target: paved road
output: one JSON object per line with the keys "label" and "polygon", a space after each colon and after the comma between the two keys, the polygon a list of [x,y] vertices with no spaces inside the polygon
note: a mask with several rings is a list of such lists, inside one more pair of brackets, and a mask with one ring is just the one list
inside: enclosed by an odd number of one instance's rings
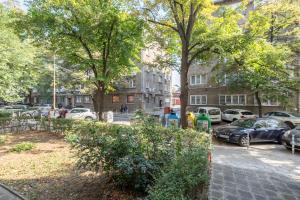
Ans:
{"label": "paved road", "polygon": [[300,153],[293,155],[282,146],[274,144],[260,144],[252,145],[249,150],[235,145],[223,144],[217,144],[213,152],[213,160],[212,177],[210,187],[209,200],[259,200],[300,200]]}
{"label": "paved road", "polygon": [[23,198],[17,195],[10,191],[6,188],[0,184],[0,200],[24,200]]}

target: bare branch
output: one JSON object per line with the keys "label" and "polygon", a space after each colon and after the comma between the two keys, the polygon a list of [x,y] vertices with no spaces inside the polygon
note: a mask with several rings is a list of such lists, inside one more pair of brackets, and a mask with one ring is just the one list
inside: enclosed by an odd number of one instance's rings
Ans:
{"label": "bare branch", "polygon": [[168,27],[172,29],[177,32],[179,32],[179,30],[175,27],[169,24],[163,23],[164,22],[159,22],[154,20],[148,19],[148,21],[153,23],[158,24],[162,26]]}

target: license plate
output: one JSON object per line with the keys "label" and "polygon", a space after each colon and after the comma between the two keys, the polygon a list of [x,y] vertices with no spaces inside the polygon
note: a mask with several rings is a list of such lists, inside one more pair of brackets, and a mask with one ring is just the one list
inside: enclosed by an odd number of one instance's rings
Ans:
{"label": "license plate", "polygon": [[220,134],[219,137],[228,139],[230,137],[227,135]]}

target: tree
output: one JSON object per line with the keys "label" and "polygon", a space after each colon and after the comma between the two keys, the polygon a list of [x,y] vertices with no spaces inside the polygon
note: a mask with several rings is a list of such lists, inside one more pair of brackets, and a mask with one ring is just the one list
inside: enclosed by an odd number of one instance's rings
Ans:
{"label": "tree", "polygon": [[[204,60],[210,57],[214,53],[222,54],[226,45],[226,40],[232,35],[234,36],[237,29],[237,20],[241,17],[235,13],[223,10],[218,10],[217,6],[213,5],[211,0],[147,0],[143,6],[148,21],[158,26],[154,31],[158,34],[160,30],[164,40],[157,40],[161,43],[165,43],[160,46],[167,48],[166,52],[179,55],[180,59],[180,65],[179,69],[180,75],[181,93],[180,97],[181,101],[181,124],[183,128],[187,128],[186,109],[188,102],[188,77],[187,77],[190,66],[197,60]],[[180,44],[180,49],[178,48],[178,44]]]}
{"label": "tree", "polygon": [[251,12],[244,18],[245,22],[241,27],[240,35],[236,38],[232,38],[232,43],[236,44],[234,48],[227,57],[228,58],[226,69],[229,81],[229,87],[234,90],[239,90],[243,89],[253,93],[258,105],[259,116],[262,117],[262,99],[278,99],[283,105],[287,105],[289,99],[295,92],[299,86],[299,81],[290,75],[291,71],[288,67],[291,63],[292,54],[289,42],[292,41],[290,37],[299,31],[299,27],[296,26],[297,16],[297,8],[295,11],[292,6],[282,1],[275,1],[282,4],[263,4],[257,7],[257,9]]}
{"label": "tree", "polygon": [[16,102],[21,100],[35,84],[39,74],[39,68],[38,49],[34,47],[29,39],[22,40],[15,31],[14,26],[15,19],[11,13],[11,11],[5,8],[0,4],[0,69],[0,99],[9,102]]}
{"label": "tree", "polygon": [[143,21],[121,9],[117,2],[100,0],[72,1],[74,0],[61,1],[49,0],[51,1],[35,0],[30,3],[28,11],[26,24],[28,31],[35,39],[39,43],[46,43],[50,44],[52,49],[57,51],[61,58],[65,60],[87,75],[89,84],[87,85],[92,85],[93,95],[92,93],[95,111],[99,113],[99,118],[102,119],[102,115],[104,104],[104,96],[111,88],[114,82],[122,76],[127,74],[137,69],[135,63],[138,59],[143,42],[142,41]]}
{"label": "tree", "polygon": [[240,91],[242,90],[247,91],[253,94],[256,100],[258,107],[259,116],[262,117],[262,99],[274,99],[286,104],[287,104],[290,97],[297,83],[290,78],[289,70],[285,67],[289,61],[290,55],[289,49],[282,46],[280,47],[275,47],[271,44],[263,40],[261,41],[256,41],[245,46],[241,52],[241,50],[237,51],[228,59],[226,73],[228,81],[227,83],[230,88],[235,91]]}

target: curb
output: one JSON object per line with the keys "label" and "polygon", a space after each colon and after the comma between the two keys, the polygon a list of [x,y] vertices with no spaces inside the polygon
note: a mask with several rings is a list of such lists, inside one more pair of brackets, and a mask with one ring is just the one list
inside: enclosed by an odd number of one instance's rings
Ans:
{"label": "curb", "polygon": [[26,200],[24,197],[13,190],[4,185],[0,183],[0,187],[2,187],[15,196],[22,200]]}

